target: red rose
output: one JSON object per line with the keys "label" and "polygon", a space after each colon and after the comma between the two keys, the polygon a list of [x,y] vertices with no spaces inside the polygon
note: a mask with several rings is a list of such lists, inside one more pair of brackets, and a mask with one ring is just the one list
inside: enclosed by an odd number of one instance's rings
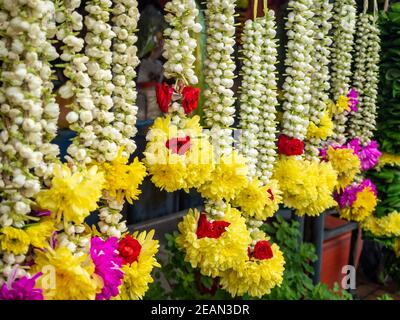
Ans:
{"label": "red rose", "polygon": [[157,83],[156,86],[156,94],[157,102],[161,111],[165,113],[168,112],[168,108],[171,102],[172,97],[174,90],[172,86],[171,88],[168,84],[164,83],[160,84],[161,83]]}
{"label": "red rose", "polygon": [[304,143],[303,141],[296,138],[291,138],[283,134],[279,136],[278,143],[278,150],[279,154],[283,154],[289,156],[295,155],[299,155],[303,154],[304,150]]}
{"label": "red rose", "polygon": [[229,222],[223,221],[215,221],[210,224],[210,229],[208,235],[209,238],[213,238],[218,239],[226,230],[226,229],[230,224]]}
{"label": "red rose", "polygon": [[200,95],[200,90],[199,88],[191,87],[184,87],[182,90],[183,99],[182,100],[182,105],[186,114],[188,114],[195,110],[197,108],[198,102]]}
{"label": "red rose", "polygon": [[252,256],[257,259],[262,260],[267,259],[271,259],[273,256],[273,254],[271,246],[268,240],[262,240],[257,242],[254,248]]}
{"label": "red rose", "polygon": [[141,251],[141,244],[134,238],[127,234],[124,238],[119,241],[118,247],[119,255],[123,260],[123,264],[130,264],[136,261],[137,261]]}
{"label": "red rose", "polygon": [[205,214],[203,213],[201,213],[198,222],[198,226],[196,232],[196,234],[198,239],[206,237],[209,229],[209,223]]}
{"label": "red rose", "polygon": [[169,149],[174,153],[181,155],[183,155],[189,150],[191,146],[190,138],[191,137],[187,136],[183,138],[172,138],[166,141],[166,142],[165,146]]}
{"label": "red rose", "polygon": [[226,229],[230,224],[229,222],[223,221],[213,221],[211,224],[207,219],[206,214],[202,213],[199,218],[196,234],[198,239],[203,238],[205,237],[210,238],[218,239],[226,230]]}

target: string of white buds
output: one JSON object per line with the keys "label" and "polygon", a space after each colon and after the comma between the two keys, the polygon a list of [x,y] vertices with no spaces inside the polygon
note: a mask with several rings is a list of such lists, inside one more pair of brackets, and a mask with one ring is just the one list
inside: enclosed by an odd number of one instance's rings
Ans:
{"label": "string of white buds", "polygon": [[285,61],[286,69],[286,77],[283,85],[285,102],[283,104],[284,113],[283,116],[283,133],[290,137],[304,140],[306,135],[309,121],[309,116],[311,96],[310,91],[312,72],[313,74],[312,56],[314,41],[314,24],[312,20],[314,14],[312,10],[314,4],[312,0],[291,0],[288,4],[289,13],[287,19],[286,25],[288,40],[286,48],[286,57]]}
{"label": "string of white buds", "polygon": [[113,15],[112,20],[114,24],[113,29],[116,35],[113,45],[113,82],[115,86],[113,98],[115,120],[113,125],[122,135],[121,141],[116,141],[117,144],[124,147],[124,155],[128,156],[136,150],[136,145],[134,140],[132,139],[137,132],[136,126],[138,108],[136,104],[137,94],[135,81],[136,75],[136,68],[139,63],[136,44],[137,40],[137,26],[139,18],[138,4],[137,0],[114,0],[114,4],[112,13]]}
{"label": "string of white buds", "polygon": [[[1,200],[0,209],[0,227],[11,226],[17,228],[23,227],[30,219],[28,215],[31,211],[32,198],[40,191],[42,179],[50,177],[52,173],[52,167],[50,163],[57,157],[58,148],[49,143],[56,131],[55,119],[58,115],[58,107],[52,94],[50,61],[55,60],[58,56],[56,50],[48,39],[54,36],[55,28],[55,8],[52,1],[41,0],[35,1],[2,1],[0,8],[0,30],[2,34],[0,41],[0,59],[2,63],[0,74],[1,83],[0,94],[1,111],[0,132],[0,196]],[[15,256],[10,253],[0,252],[2,258],[0,264],[0,283],[14,270],[16,264],[23,264],[26,255]],[[17,272],[17,277],[26,273],[21,267]]]}
{"label": "string of white buds", "polygon": [[234,23],[235,7],[235,0],[208,0],[205,13],[207,25],[207,43],[206,45],[207,57],[205,64],[205,81],[208,87],[204,92],[205,99],[204,108],[204,112],[206,125],[212,128],[211,134],[217,155],[230,152],[232,147],[233,140],[231,127],[234,123],[235,103],[234,93],[232,89],[234,82],[234,76],[235,64],[232,57],[234,51],[235,37],[235,27]]}
{"label": "string of white buds", "polygon": [[192,34],[201,32],[202,28],[201,24],[196,22],[196,18],[199,12],[196,6],[196,0],[172,0],[165,5],[166,12],[165,19],[170,27],[164,30],[165,42],[163,55],[167,60],[164,66],[164,75],[168,78],[183,79],[187,84],[194,85],[198,83],[198,79],[195,73],[194,64],[196,59],[194,55],[197,43]]}
{"label": "string of white buds", "polygon": [[[352,70],[351,72],[352,57],[356,19],[356,4],[355,0],[339,0],[334,2],[334,16],[333,25],[334,29],[332,51],[332,67],[331,82],[333,97],[335,101],[342,95],[346,96],[350,88]],[[340,144],[346,143],[345,126],[347,119],[347,112],[344,112],[334,117],[334,132],[333,139]]]}
{"label": "string of white buds", "polygon": [[354,85],[359,95],[358,99],[359,103],[358,107],[358,111],[352,114],[349,120],[348,133],[351,138],[359,137],[364,145],[369,143],[376,125],[376,105],[378,89],[379,75],[379,66],[380,44],[379,28],[376,19],[373,15],[364,12],[360,14],[357,23],[357,29],[355,47]]}
{"label": "string of white buds", "polygon": [[[324,114],[325,109],[327,108],[326,104],[329,98],[330,82],[330,74],[329,69],[332,39],[329,34],[333,24],[331,22],[333,5],[329,3],[329,0],[316,0],[313,7],[314,13],[313,21],[314,23],[314,50],[312,56],[312,64],[314,68],[313,79],[311,83],[310,119],[317,127],[320,123],[320,120]],[[321,146],[321,139],[313,137],[306,142],[305,149],[306,154],[312,158],[316,159],[319,154],[319,149]]]}

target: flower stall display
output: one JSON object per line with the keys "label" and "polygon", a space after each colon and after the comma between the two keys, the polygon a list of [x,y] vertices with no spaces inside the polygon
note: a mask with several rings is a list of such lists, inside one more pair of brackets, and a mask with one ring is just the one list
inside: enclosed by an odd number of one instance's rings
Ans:
{"label": "flower stall display", "polygon": [[288,5],[289,11],[286,25],[288,40],[286,48],[286,77],[283,86],[284,93],[282,131],[278,139],[278,151],[280,157],[276,165],[273,177],[279,181],[280,188],[283,193],[283,203],[288,207],[294,209],[297,214],[316,216],[336,204],[331,195],[336,184],[336,173],[330,164],[316,160],[308,160],[304,159],[305,140],[310,117],[311,85],[314,68],[312,62],[312,56],[314,41],[313,2],[306,0],[300,1],[290,1]]}
{"label": "flower stall display", "polygon": [[[3,53],[2,111],[8,119],[7,100],[14,103],[11,120],[19,117],[22,125],[25,121],[33,137],[17,134],[12,121],[1,121],[6,125],[2,138],[1,158],[3,166],[1,173],[6,192],[2,192],[0,242],[2,276],[0,293],[1,299],[137,299],[143,297],[152,280],[151,273],[153,268],[159,266],[154,257],[159,243],[152,239],[154,232],[130,235],[120,213],[125,200],[130,202],[138,197],[140,184],[146,174],[145,167],[136,159],[128,165],[128,157],[135,146],[121,138],[120,129],[131,138],[134,132],[117,121],[126,121],[120,107],[134,113],[137,107],[129,108],[136,95],[132,75],[124,88],[119,84],[113,85],[111,69],[121,70],[120,59],[112,59],[114,51],[121,52],[120,43],[110,41],[116,35],[122,40],[128,37],[127,62],[136,61],[135,29],[131,22],[137,21],[137,1],[121,2],[110,15],[112,1],[88,1],[85,8],[88,14],[85,18],[85,25],[88,31],[84,40],[78,36],[83,26],[83,17],[77,12],[80,2],[62,1],[54,5],[52,1],[18,2],[5,2],[1,12],[4,28],[8,35],[2,39]],[[57,129],[58,108],[50,79],[52,72],[50,62],[59,56],[52,44],[54,37],[59,41],[63,71],[68,80],[59,90],[60,97],[68,101],[68,121],[77,134],[68,150],[67,163],[62,164],[56,157],[58,148],[51,143]],[[100,211],[99,232],[85,224],[85,220],[95,209]],[[8,176],[13,165],[7,159],[20,164],[15,171],[19,175],[17,188]],[[8,214],[14,201],[18,208],[10,219]],[[132,113],[125,125],[135,125],[135,117]],[[19,153],[10,153],[6,147],[13,149],[14,142]],[[115,35],[109,22],[113,17],[116,30]],[[33,114],[25,113],[26,106],[32,106]],[[86,41],[86,52],[81,53]],[[120,95],[114,95],[114,88]]]}

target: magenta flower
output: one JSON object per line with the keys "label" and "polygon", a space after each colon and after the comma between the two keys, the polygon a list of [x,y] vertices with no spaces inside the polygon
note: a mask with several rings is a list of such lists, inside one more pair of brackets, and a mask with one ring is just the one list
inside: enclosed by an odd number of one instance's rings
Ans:
{"label": "magenta flower", "polygon": [[375,184],[369,179],[364,179],[360,185],[361,187],[362,185],[362,189],[369,187],[371,190],[375,195],[376,197],[378,194],[377,189]]}
{"label": "magenta flower", "polygon": [[39,273],[30,278],[24,276],[18,279],[15,279],[16,275],[16,268],[11,277],[1,286],[0,291],[0,300],[43,300],[43,296],[42,289],[38,288],[35,288],[36,280],[38,278],[43,274]]}
{"label": "magenta flower", "polygon": [[361,170],[366,171],[374,167],[378,162],[380,157],[381,157],[381,153],[378,148],[379,146],[377,142],[373,140],[369,144],[364,147],[362,146],[359,137],[352,139],[348,144],[355,152],[358,156],[360,160],[361,164]]}
{"label": "magenta flower", "polygon": [[104,285],[101,292],[96,295],[96,300],[107,300],[118,295],[118,287],[121,285],[124,274],[121,269],[122,264],[122,260],[119,256],[117,251],[118,245],[118,238],[114,237],[111,237],[104,241],[99,237],[93,237],[91,240],[90,254],[95,266],[95,273],[102,278]]}
{"label": "magenta flower", "polygon": [[334,193],[334,198],[337,202],[341,210],[345,207],[351,207],[356,200],[357,198],[357,194],[362,191],[366,188],[370,188],[370,189],[377,197],[377,190],[375,184],[373,184],[371,180],[367,179],[364,179],[360,184],[347,186],[341,193]]}
{"label": "magenta flower", "polygon": [[347,96],[349,99],[350,108],[352,112],[357,112],[358,110],[358,103],[359,105],[358,97],[358,93],[356,89],[352,88],[349,92]]}
{"label": "magenta flower", "polygon": [[38,217],[50,216],[53,213],[49,210],[32,210],[31,213],[33,216]]}

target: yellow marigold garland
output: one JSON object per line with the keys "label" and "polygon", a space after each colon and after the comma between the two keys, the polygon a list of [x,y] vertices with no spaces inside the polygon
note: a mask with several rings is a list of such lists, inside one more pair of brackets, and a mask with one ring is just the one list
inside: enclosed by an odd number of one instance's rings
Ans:
{"label": "yellow marigold garland", "polygon": [[381,168],[386,165],[395,166],[400,166],[400,155],[393,154],[387,153],[382,153],[381,157],[379,159],[378,166],[377,164],[377,169]]}
{"label": "yellow marigold garland", "polygon": [[350,184],[351,184],[357,174],[360,173],[360,161],[358,156],[354,153],[353,149],[347,148],[332,148],[330,145],[327,151],[327,158],[338,175],[337,178],[337,190],[339,191],[343,189]]}
{"label": "yellow marigold garland", "polygon": [[367,217],[362,223],[362,228],[367,231],[371,232],[373,234],[378,237],[393,237],[391,236],[400,237],[400,213],[395,211],[383,217],[379,218],[372,216]]}
{"label": "yellow marigold garland", "polygon": [[72,221],[77,224],[81,224],[88,215],[97,208],[97,203],[101,196],[103,187],[105,181],[103,173],[99,172],[97,166],[93,166],[89,169],[82,169],[73,173],[67,164],[58,164],[54,166],[54,176],[52,180],[50,189],[43,190],[39,192],[36,198],[38,205],[43,209],[51,210],[53,216],[55,216],[58,222],[63,218],[65,223]]}
{"label": "yellow marigold garland", "polygon": [[368,187],[357,193],[357,198],[350,207],[345,207],[340,210],[340,217],[344,219],[358,222],[362,221],[371,215],[374,211],[376,207],[377,203],[377,198],[371,189],[372,188]]}
{"label": "yellow marigold garland", "polygon": [[282,199],[278,184],[276,180],[271,180],[268,185],[260,186],[260,181],[256,178],[247,183],[245,187],[242,189],[233,202],[233,206],[240,208],[242,214],[249,217],[253,217],[258,220],[265,220],[273,215],[279,208],[279,204]]}
{"label": "yellow marigold garland", "polygon": [[205,237],[198,239],[196,232],[200,215],[200,211],[190,209],[188,213],[179,224],[178,228],[180,232],[176,240],[177,246],[185,252],[185,261],[191,263],[192,267],[199,267],[202,274],[214,277],[218,276],[221,272],[233,267],[245,261],[247,256],[247,248],[251,241],[250,235],[246,227],[245,220],[236,209],[227,206],[226,210],[224,214],[223,220],[229,222],[230,224],[222,235],[218,239]]}
{"label": "yellow marigold garland", "polygon": [[283,193],[283,202],[287,207],[295,209],[297,214],[301,216],[305,215],[316,216],[327,209],[337,204],[332,195],[334,188],[337,183],[337,176],[335,171],[332,167],[330,163],[297,159],[294,157],[289,157],[281,156],[276,165],[273,177],[279,181],[280,188]]}
{"label": "yellow marigold garland", "polygon": [[234,150],[230,155],[222,155],[211,174],[210,178],[198,189],[202,196],[215,201],[224,200],[229,201],[233,200],[236,196],[248,183],[247,175],[248,171],[245,158],[236,151]]}
{"label": "yellow marigold garland", "polygon": [[325,110],[322,117],[321,117],[319,125],[317,126],[314,122],[310,121],[307,132],[307,139],[311,139],[313,138],[318,139],[325,140],[330,136],[333,134],[333,129],[334,127],[333,122],[331,118],[327,112]]}
{"label": "yellow marigold garland", "polygon": [[261,298],[262,296],[270,293],[272,288],[276,286],[280,286],[283,280],[284,265],[285,263],[283,255],[279,248],[276,244],[272,244],[273,257],[269,259],[260,260],[253,258],[249,258],[236,269],[229,269],[221,274],[220,283],[224,289],[230,293],[233,297],[237,296],[241,296],[246,293],[253,297]]}
{"label": "yellow marigold garland", "polygon": [[142,299],[148,289],[149,285],[153,280],[151,273],[154,267],[160,267],[160,266],[155,257],[159,247],[158,240],[154,240],[154,229],[148,232],[144,231],[140,233],[136,232],[131,235],[142,245],[138,260],[129,265],[129,264],[123,265],[122,269],[125,275],[122,284],[119,288],[120,292],[118,297],[115,299],[128,300],[133,300]]}

